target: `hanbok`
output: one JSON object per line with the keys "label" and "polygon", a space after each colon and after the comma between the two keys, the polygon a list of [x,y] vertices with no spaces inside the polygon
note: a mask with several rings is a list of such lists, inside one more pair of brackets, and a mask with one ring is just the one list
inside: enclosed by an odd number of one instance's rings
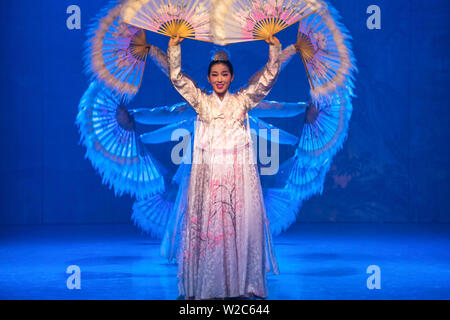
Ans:
{"label": "hanbok", "polygon": [[269,60],[264,69],[252,78],[248,86],[233,94],[227,93],[222,102],[215,93],[209,94],[199,89],[191,79],[181,72],[181,50],[180,45],[168,48],[168,63],[170,79],[175,88],[198,114],[195,129],[191,170],[187,195],[186,209],[181,229],[182,238],[178,251],[178,293],[188,299],[201,299],[235,297],[268,297],[266,272],[278,273],[278,266],[273,252],[271,235],[251,138],[247,112],[259,104],[270,91],[278,76],[280,69],[281,46],[270,45]]}

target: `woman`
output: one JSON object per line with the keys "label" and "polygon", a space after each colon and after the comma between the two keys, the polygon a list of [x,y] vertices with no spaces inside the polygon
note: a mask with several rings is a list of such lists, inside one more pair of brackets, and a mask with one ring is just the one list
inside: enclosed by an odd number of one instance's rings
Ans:
{"label": "woman", "polygon": [[169,40],[168,57],[170,79],[175,88],[198,114],[195,132],[195,138],[186,212],[182,229],[183,238],[179,253],[178,286],[179,294],[186,299],[201,299],[243,297],[267,297],[266,272],[278,273],[278,267],[272,251],[272,242],[257,168],[253,153],[248,121],[247,112],[258,104],[268,94],[276,80],[280,70],[281,45],[278,39],[273,37],[266,41],[270,44],[269,61],[261,72],[254,76],[247,87],[234,94],[229,93],[229,87],[234,78],[234,69],[224,53],[216,54],[208,69],[208,82],[212,85],[213,93],[208,94],[197,87],[194,82],[181,72],[181,51],[180,44],[183,39],[178,36]]}

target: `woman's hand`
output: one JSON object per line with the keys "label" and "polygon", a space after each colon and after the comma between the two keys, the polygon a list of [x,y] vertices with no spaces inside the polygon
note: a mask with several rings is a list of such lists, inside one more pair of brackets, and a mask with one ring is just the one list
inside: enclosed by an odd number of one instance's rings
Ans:
{"label": "woman's hand", "polygon": [[169,41],[169,46],[176,46],[180,44],[184,39],[184,38],[177,34],[177,36],[175,37],[171,37]]}
{"label": "woman's hand", "polygon": [[273,35],[272,35],[267,39],[265,40],[268,44],[273,45],[277,45],[277,46],[281,45],[280,41]]}

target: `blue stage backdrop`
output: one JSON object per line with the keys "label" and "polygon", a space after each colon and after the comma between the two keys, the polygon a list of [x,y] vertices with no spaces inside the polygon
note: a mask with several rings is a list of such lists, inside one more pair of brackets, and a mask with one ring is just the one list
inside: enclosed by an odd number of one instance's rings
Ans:
{"label": "blue stage backdrop", "polygon": [[[333,0],[354,40],[353,45],[359,71],[356,80],[356,98],[347,141],[344,148],[335,158],[325,184],[324,194],[304,202],[298,221],[340,222],[450,222],[449,199],[449,107],[448,102],[450,77],[449,6],[447,0]],[[0,121],[1,224],[51,224],[130,223],[132,199],[127,196],[116,198],[84,157],[85,149],[78,144],[79,134],[74,123],[80,98],[89,85],[88,79],[83,73],[82,53],[87,29],[91,19],[108,1],[64,0],[23,1],[1,2],[1,87],[3,99]],[[182,100],[165,75],[149,62],[141,90],[130,105],[134,107],[152,107],[172,104]],[[233,89],[237,89],[266,62],[268,49],[264,42],[231,45],[230,50],[236,73]],[[268,99],[295,102],[308,100],[307,79],[300,60],[296,57],[282,73]],[[207,87],[206,70],[213,45],[187,40],[182,45],[184,70],[201,85]],[[381,10],[381,30],[369,30],[366,25],[369,5],[378,5]],[[66,25],[69,5],[77,5],[81,10],[81,29],[69,30]],[[174,166],[169,164],[171,143],[149,150],[172,171]],[[303,117],[272,122],[293,133],[301,132]],[[293,27],[280,33],[279,37],[284,46],[292,44],[297,36]],[[166,50],[168,38],[151,34],[148,41]],[[282,157],[293,155],[294,148],[282,148]]]}

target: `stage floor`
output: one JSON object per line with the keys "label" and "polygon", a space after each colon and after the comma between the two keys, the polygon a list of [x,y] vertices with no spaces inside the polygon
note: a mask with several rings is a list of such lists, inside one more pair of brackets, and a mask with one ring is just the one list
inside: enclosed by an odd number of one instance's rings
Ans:
{"label": "stage floor", "polygon": [[[280,268],[280,275],[268,275],[269,299],[450,299],[450,226],[430,224],[303,224],[294,225],[289,231],[274,239],[276,253]],[[159,243],[139,231],[136,227],[129,225],[86,225],[80,226],[5,226],[1,227],[0,258],[0,299],[177,299],[176,265],[168,264],[159,254]],[[81,270],[81,290],[68,290],[66,284],[67,277],[66,270],[69,265],[78,265]],[[369,290],[367,286],[367,268],[372,265],[379,266],[381,274],[381,288]]]}

